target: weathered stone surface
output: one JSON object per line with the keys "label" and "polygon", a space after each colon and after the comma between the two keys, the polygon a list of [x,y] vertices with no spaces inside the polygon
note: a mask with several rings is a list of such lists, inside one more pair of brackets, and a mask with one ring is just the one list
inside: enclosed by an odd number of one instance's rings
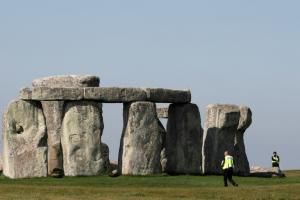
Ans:
{"label": "weathered stone surface", "polygon": [[105,88],[85,88],[85,92],[84,99],[97,100],[101,102],[116,103],[125,103],[141,101],[147,101],[159,103],[187,103],[191,101],[191,94],[189,90],[175,90],[159,88],[123,88],[113,87],[109,88],[109,87]]}
{"label": "weathered stone surface", "polygon": [[163,108],[157,108],[157,114],[158,118],[166,118],[167,120],[168,116],[168,112],[169,108],[167,107]]}
{"label": "weathered stone surface", "polygon": [[164,174],[166,171],[167,167],[167,163],[166,146],[166,138],[167,132],[165,128],[162,124],[160,120],[159,123],[159,125],[161,130],[162,138],[162,149],[160,155],[161,170]]}
{"label": "weathered stone surface", "polygon": [[167,160],[166,151],[165,144],[163,144],[163,148],[164,147],[161,152],[161,156],[160,163],[161,161],[162,172],[165,173],[167,172]]}
{"label": "weathered stone surface", "polygon": [[20,100],[16,100],[9,104],[7,111],[4,113],[3,124],[3,161],[4,175],[10,178],[43,177],[47,176],[47,139],[45,119],[42,111],[40,103]]}
{"label": "weathered stone surface", "polygon": [[102,114],[102,105],[96,102],[88,101],[75,101],[66,103],[64,119],[63,118],[62,135],[61,139],[63,152],[64,171],[66,176],[87,176],[98,175],[105,172],[105,159],[102,154],[101,141],[101,136],[104,128]]}
{"label": "weathered stone surface", "polygon": [[109,153],[109,148],[107,144],[103,143],[101,143],[101,153],[103,161],[103,171],[107,172],[110,170],[111,164],[110,166]]}
{"label": "weathered stone surface", "polygon": [[85,88],[84,97],[86,99],[96,100],[101,102],[114,103],[132,102],[137,101],[143,101],[147,100],[147,94],[145,90],[140,88],[126,88],[112,87],[108,88],[102,87],[100,88]]}
{"label": "weathered stone surface", "polygon": [[250,176],[255,177],[270,177],[268,178],[275,177],[285,177],[285,174],[279,169],[281,168],[275,167],[271,167],[269,168],[257,166],[252,166],[250,169]]}
{"label": "weathered stone surface", "polygon": [[41,78],[37,79],[32,82],[32,86],[35,87],[95,87],[99,86],[100,82],[100,81],[99,77],[95,76],[87,75],[63,75],[59,76],[53,76]]}
{"label": "weathered stone surface", "polygon": [[245,131],[252,123],[252,112],[250,108],[245,106],[241,106],[239,107],[240,111],[240,119],[238,129],[240,131]]}
{"label": "weathered stone surface", "polygon": [[166,147],[167,167],[166,172],[172,174],[200,174],[202,166],[202,146],[203,130],[201,126],[201,122],[199,110],[196,104],[171,104],[169,108],[169,117],[167,126]]}
{"label": "weathered stone surface", "polygon": [[48,175],[57,177],[61,177],[64,173],[63,172],[63,156],[61,146],[61,129],[63,117],[64,103],[63,101],[41,101],[46,121],[48,137]]}
{"label": "weathered stone surface", "polygon": [[248,159],[246,153],[244,141],[244,134],[247,128],[251,125],[252,121],[252,114],[251,109],[245,106],[241,106],[239,107],[240,111],[240,117],[239,124],[235,138],[234,150],[235,164],[235,173],[241,176],[249,176],[250,171]]}
{"label": "weathered stone surface", "polygon": [[3,170],[3,162],[2,155],[0,155],[0,174],[2,174]]}
{"label": "weathered stone surface", "polygon": [[21,90],[20,94],[20,98],[24,100],[39,100],[37,101],[46,100],[50,101],[57,100],[93,100],[106,103],[125,103],[141,101],[147,101],[159,103],[189,103],[191,100],[191,95],[190,91],[186,90],[154,89],[156,88],[119,88],[113,87],[109,88],[89,87],[82,88],[74,87],[58,87],[35,87],[32,89],[26,88]]}
{"label": "weathered stone surface", "polygon": [[191,102],[191,92],[188,90],[177,90],[158,88],[147,88],[147,96],[148,96],[147,100],[152,102],[161,103],[187,103]]}
{"label": "weathered stone surface", "polygon": [[34,87],[32,90],[32,99],[35,100],[43,101],[67,100],[83,100],[84,98],[84,88],[59,88],[41,87]]}
{"label": "weathered stone surface", "polygon": [[[34,88],[32,90],[28,88],[22,89],[20,94],[20,98],[23,99],[29,98],[33,99],[38,98],[41,100],[62,100],[66,98],[70,100],[76,100],[83,99],[84,93],[82,88],[72,88],[75,87],[98,87],[100,82],[99,77],[86,75],[73,75],[71,76],[55,76],[42,78],[34,80],[32,84]],[[48,136],[48,175],[56,177],[60,177],[64,175],[63,168],[63,156],[61,144],[61,129],[63,117],[64,107],[64,101],[41,101],[44,113],[46,120]],[[61,87],[65,87],[65,90],[58,89]],[[47,95],[49,99],[42,98]]]}
{"label": "weathered stone surface", "polygon": [[19,99],[28,100],[32,100],[32,89],[27,87],[23,88],[20,90],[19,96]]}
{"label": "weathered stone surface", "polygon": [[203,155],[203,172],[206,174],[222,174],[221,163],[224,157],[224,151],[229,151],[232,155],[234,152],[234,148],[235,138],[240,119],[240,110],[238,106],[232,105],[220,105],[217,104],[213,105],[209,105],[207,108],[205,128],[204,134]]}
{"label": "weathered stone surface", "polygon": [[156,107],[154,103],[148,102],[136,102],[129,104],[124,104],[124,127],[121,139],[120,151],[119,156],[119,171],[124,175],[147,175],[159,173],[161,172],[161,153],[163,146],[163,138],[164,130],[156,114]]}

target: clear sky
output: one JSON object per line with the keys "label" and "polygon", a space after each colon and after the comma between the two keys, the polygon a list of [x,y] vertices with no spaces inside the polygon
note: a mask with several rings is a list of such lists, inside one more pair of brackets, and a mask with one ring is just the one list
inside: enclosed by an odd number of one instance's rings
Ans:
{"label": "clear sky", "polygon": [[[20,88],[24,86],[30,86],[33,79],[44,76],[66,74],[89,74],[101,76],[101,86],[165,87],[170,88],[190,88],[192,92],[192,101],[200,107],[203,124],[205,117],[205,107],[211,103],[228,103],[248,105],[253,110],[253,125],[246,131],[245,139],[250,165],[270,166],[270,156],[275,149],[280,155],[283,169],[300,168],[299,152],[300,148],[300,41],[300,1],[258,0],[225,0],[193,0],[178,1],[174,0],[128,1],[54,0],[48,1],[34,0],[0,0],[0,82],[1,87],[0,108],[2,113],[9,101],[16,97]],[[110,147],[112,159],[116,159],[122,127],[122,104],[104,104],[105,129],[103,139]]]}

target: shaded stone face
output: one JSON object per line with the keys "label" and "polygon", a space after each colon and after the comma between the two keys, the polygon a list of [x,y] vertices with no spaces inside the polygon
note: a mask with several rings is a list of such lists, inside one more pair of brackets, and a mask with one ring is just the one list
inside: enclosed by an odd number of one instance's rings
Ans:
{"label": "shaded stone face", "polygon": [[251,125],[252,121],[252,112],[249,108],[245,106],[241,106],[240,109],[240,119],[238,128],[237,133],[235,137],[234,152],[234,156],[236,160],[235,165],[235,173],[242,176],[246,176],[250,175],[250,171],[249,164],[246,153],[244,141],[244,134],[247,128]]}
{"label": "shaded stone face", "polygon": [[3,128],[3,148],[4,146],[3,155],[4,175],[10,178],[46,177],[47,175],[47,139],[45,119],[42,111],[40,103],[34,102],[29,102],[20,100],[16,100],[9,104],[8,108],[4,115]]}
{"label": "shaded stone face", "polygon": [[3,161],[1,153],[0,155],[0,174],[2,174],[3,170]]}
{"label": "shaded stone face", "polygon": [[166,172],[172,174],[200,174],[202,165],[202,143],[203,131],[201,126],[201,122],[199,110],[196,104],[171,104],[169,108],[168,116],[169,116],[167,127],[166,145],[166,149],[167,167]]}
{"label": "shaded stone face", "polygon": [[104,128],[102,114],[102,105],[96,102],[88,101],[75,101],[66,103],[65,114],[63,120],[61,140],[62,144],[63,154],[64,171],[66,176],[87,176],[98,175],[105,171],[105,160],[102,153],[101,142],[101,136]]}
{"label": "shaded stone face", "polygon": [[240,106],[240,119],[239,123],[238,130],[241,131],[241,132],[246,130],[252,123],[252,112],[250,108],[245,106]]}
{"label": "shaded stone face", "polygon": [[234,154],[234,143],[240,118],[240,111],[238,106],[232,105],[217,105],[209,105],[207,108],[206,121],[205,125],[203,151],[203,170],[205,174],[222,174],[221,162],[224,158],[224,152],[228,150],[230,154]]}
{"label": "shaded stone face", "polygon": [[60,135],[63,116],[64,102],[62,101],[42,101],[43,112],[45,116],[47,126],[48,142],[48,175],[55,176],[59,176],[63,175],[63,157],[61,147],[61,135]]}
{"label": "shaded stone face", "polygon": [[148,102],[137,102],[130,104],[124,104],[124,127],[122,135],[120,148],[119,159],[119,164],[120,172],[124,175],[149,175],[159,173],[161,172],[161,153],[163,146],[163,139],[165,132],[156,114],[156,107],[154,103]]}
{"label": "shaded stone face", "polygon": [[207,108],[207,116],[205,126],[204,138],[203,155],[203,163],[204,173],[209,174],[221,174],[222,171],[220,163],[224,157],[224,151],[228,150],[230,154],[234,156],[234,165],[235,163],[234,171],[237,175],[246,176],[250,175],[250,171],[249,164],[246,153],[244,141],[244,134],[247,128],[251,125],[252,121],[252,113],[250,108],[244,106],[230,105],[220,105],[216,104],[214,105],[209,105]]}
{"label": "shaded stone face", "polygon": [[103,170],[104,172],[108,172],[109,169],[110,171],[110,165],[109,152],[109,148],[107,144],[103,143],[101,143],[101,156],[103,160]]}

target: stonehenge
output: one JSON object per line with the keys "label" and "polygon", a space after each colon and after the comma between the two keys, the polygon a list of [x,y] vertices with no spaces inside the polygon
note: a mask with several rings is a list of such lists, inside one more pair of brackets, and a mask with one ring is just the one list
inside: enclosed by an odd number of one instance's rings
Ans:
{"label": "stonehenge", "polygon": [[223,159],[223,154],[225,150],[229,151],[235,158],[235,173],[245,176],[249,175],[250,171],[248,160],[245,152],[245,148],[243,139],[243,135],[245,131],[250,125],[252,121],[252,117],[251,110],[246,107],[242,107],[234,105],[228,105],[212,104],[207,107],[206,116],[203,144],[203,172],[206,174],[222,174],[221,163]]}
{"label": "stonehenge", "polygon": [[203,131],[201,125],[200,113],[198,108],[196,104],[171,104],[169,108],[168,117],[167,129],[166,142],[166,155],[167,161],[166,172],[172,174],[201,174],[202,156],[202,143]]}
{"label": "stonehenge", "polygon": [[250,108],[245,106],[240,106],[240,118],[237,133],[235,136],[234,150],[235,164],[235,173],[242,176],[248,176],[250,172],[249,164],[246,152],[244,141],[244,134],[247,128],[251,125],[252,121],[252,112]]}
{"label": "stonehenge", "polygon": [[3,171],[4,175],[10,178],[18,178],[41,177],[47,176],[47,140],[46,123],[44,118],[41,104],[38,102],[29,102],[21,100],[15,100],[9,104],[8,108],[4,114],[3,125]]}
{"label": "stonehenge", "polygon": [[[225,150],[231,151],[235,159],[235,173],[242,176],[249,176],[250,172],[244,141],[244,133],[251,124],[252,120],[252,113],[250,108],[244,106],[215,104],[208,106],[204,130],[201,125],[201,118],[198,106],[192,102],[191,90],[179,90],[159,88],[100,87],[100,77],[88,75],[69,75],[65,76],[55,76],[36,79],[32,82],[32,86],[21,89],[18,98],[10,103],[3,117],[3,174],[11,179],[36,177],[95,176],[107,173],[111,174],[113,169],[113,174],[126,175],[150,175],[164,173],[175,175],[184,174],[196,175],[205,174],[222,174],[220,164]],[[111,166],[109,156],[109,147],[102,139],[104,132],[104,122],[105,114],[102,110],[103,103],[123,103],[123,129],[120,139],[118,162]],[[168,103],[169,107],[157,108],[157,103]],[[166,127],[162,124],[161,119],[167,119]]]}
{"label": "stonehenge", "polygon": [[157,103],[189,103],[191,100],[191,92],[188,90],[176,90],[157,88],[126,88],[112,87],[108,88],[102,87],[81,87],[83,88],[75,87],[35,87],[31,89],[29,88],[23,88],[20,92],[20,99],[25,100],[47,101],[60,100],[93,100],[98,101],[104,103],[126,103],[140,101],[147,101]]}
{"label": "stonehenge", "polygon": [[66,176],[89,176],[98,175],[104,172],[106,168],[105,163],[104,157],[101,145],[101,138],[104,126],[103,122],[102,113],[102,108],[101,104],[97,102],[87,101],[71,101],[66,104],[64,118],[62,123],[61,140],[62,147],[63,153],[63,160],[64,172]]}
{"label": "stonehenge", "polygon": [[158,118],[156,112],[156,107],[154,103],[150,102],[136,102],[124,105],[124,128],[121,140],[119,160],[121,171],[120,169],[121,174],[126,175],[149,175],[154,174],[161,173],[162,169],[161,164],[161,152],[163,148],[163,142],[165,135],[165,131]]}
{"label": "stonehenge", "polygon": [[[75,87],[95,87],[99,86],[100,82],[99,78],[95,76],[71,76],[56,76],[48,77],[37,79],[32,82],[33,90],[37,92],[32,93],[29,88],[22,89],[20,95],[21,100],[23,95],[28,95],[27,98],[32,98],[32,94],[36,95],[38,94],[40,95],[45,93],[53,95],[58,97],[52,101],[47,101],[47,99],[41,99],[41,103],[43,108],[43,112],[46,120],[48,137],[48,174],[52,176],[57,177],[64,175],[63,162],[63,155],[61,141],[61,134],[62,124],[64,113],[64,108],[66,105],[65,101],[59,101],[66,95],[71,95],[67,92],[57,93],[53,91],[57,87],[64,87],[68,88]],[[71,94],[76,93],[77,90],[72,90]],[[25,100],[31,100],[29,99],[22,99]]]}

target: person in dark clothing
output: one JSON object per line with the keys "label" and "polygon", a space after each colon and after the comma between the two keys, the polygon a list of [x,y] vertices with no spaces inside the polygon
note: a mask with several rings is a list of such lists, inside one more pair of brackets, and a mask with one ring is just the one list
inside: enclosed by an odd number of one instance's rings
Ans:
{"label": "person in dark clothing", "polygon": [[232,179],[233,173],[234,164],[233,157],[230,155],[229,155],[228,151],[225,151],[224,154],[225,157],[221,164],[222,168],[224,172],[224,186],[227,187],[228,185],[227,180],[229,180],[229,181],[233,186],[237,187],[239,185]]}
{"label": "person in dark clothing", "polygon": [[279,155],[278,157],[277,152],[273,152],[273,155],[271,159],[272,159],[272,167],[278,167],[279,169],[279,164],[280,160]]}

